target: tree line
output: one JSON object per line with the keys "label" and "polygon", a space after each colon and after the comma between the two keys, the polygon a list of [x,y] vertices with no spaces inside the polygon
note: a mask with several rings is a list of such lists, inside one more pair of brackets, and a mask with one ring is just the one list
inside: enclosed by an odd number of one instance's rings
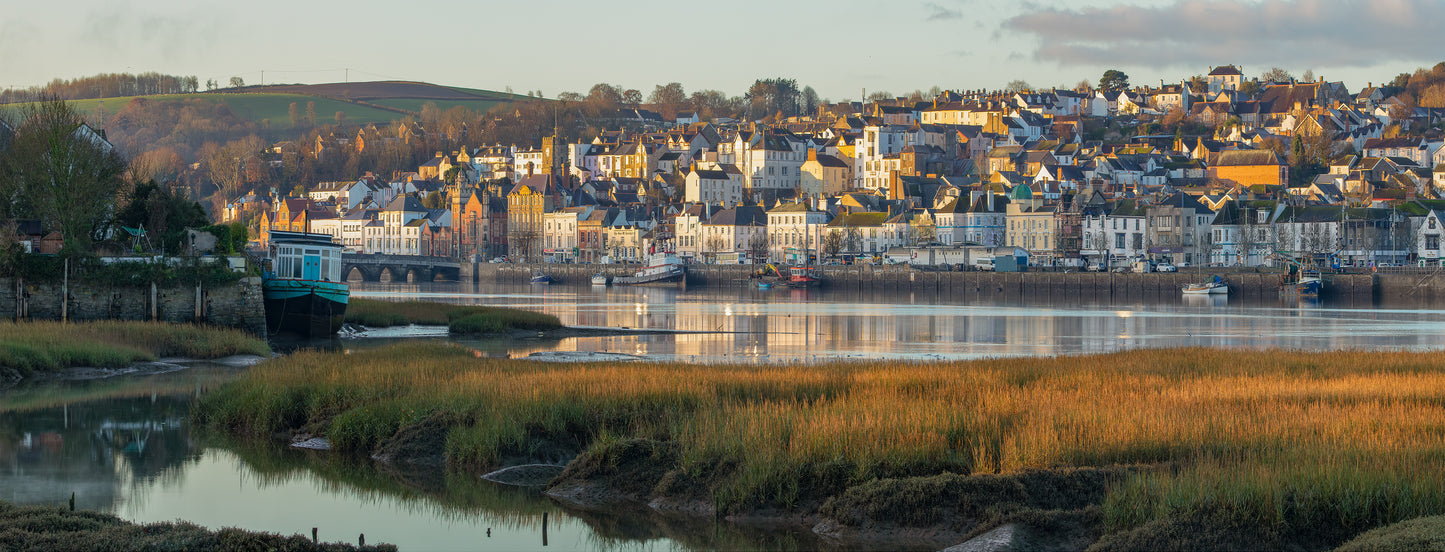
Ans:
{"label": "tree line", "polygon": [[194,93],[199,90],[199,82],[196,76],[167,75],[155,72],[148,72],[140,74],[110,73],[71,79],[55,79],[44,85],[25,88],[8,88],[0,91],[0,103],[38,102],[50,97],[68,100],[105,98],[112,97]]}

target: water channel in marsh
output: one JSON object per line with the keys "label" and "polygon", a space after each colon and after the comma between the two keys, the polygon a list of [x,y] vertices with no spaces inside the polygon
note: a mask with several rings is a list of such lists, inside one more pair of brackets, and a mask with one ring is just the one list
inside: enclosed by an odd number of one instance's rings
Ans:
{"label": "water channel in marsh", "polygon": [[[318,531],[321,539],[394,543],[404,550],[518,550],[837,549],[804,529],[742,527],[712,520],[668,519],[646,511],[590,513],[567,509],[537,491],[495,484],[470,475],[434,469],[407,471],[337,453],[289,449],[276,442],[239,442],[189,426],[191,401],[247,368],[218,363],[191,363],[184,369],[137,373],[101,379],[26,382],[0,393],[0,500],[26,504],[64,504],[74,491],[80,508],[108,511],[137,522],[184,520],[213,528],[230,526],[288,534]],[[420,285],[361,284],[352,288],[356,297],[507,306],[548,312],[570,325],[660,329],[681,332],[556,339],[460,339],[455,341],[489,355],[518,357],[555,351],[624,353],[662,361],[768,363],[884,358],[917,361],[1027,355],[1071,355],[1143,347],[1287,348],[1326,352],[1346,348],[1413,350],[1442,348],[1445,313],[1418,305],[1341,305],[1298,301],[1254,303],[1215,297],[1137,304],[959,304],[938,296],[842,293],[823,290],[656,289],[437,283]],[[364,348],[407,339],[452,339],[434,328],[406,327],[363,331],[359,337],[300,343],[278,342],[278,347]]]}

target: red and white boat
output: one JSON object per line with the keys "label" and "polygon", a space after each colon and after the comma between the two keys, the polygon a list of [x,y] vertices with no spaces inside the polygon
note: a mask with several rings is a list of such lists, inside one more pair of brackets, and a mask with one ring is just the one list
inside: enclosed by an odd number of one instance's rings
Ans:
{"label": "red and white boat", "polygon": [[790,287],[798,288],[815,287],[821,284],[821,280],[818,276],[815,268],[809,267],[791,267],[790,274],[787,283]]}

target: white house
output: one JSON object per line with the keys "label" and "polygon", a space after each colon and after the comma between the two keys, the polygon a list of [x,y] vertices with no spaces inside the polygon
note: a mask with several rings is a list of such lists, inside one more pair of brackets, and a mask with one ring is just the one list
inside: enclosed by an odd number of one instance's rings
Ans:
{"label": "white house", "polygon": [[1416,246],[1415,253],[1420,266],[1441,266],[1442,259],[1445,259],[1445,243],[1442,243],[1442,233],[1445,233],[1445,212],[1438,210],[1430,210],[1423,218],[1414,230],[1416,234],[1414,241]]}
{"label": "white house", "polygon": [[732,207],[742,203],[744,195],[742,174],[733,175],[719,168],[712,169],[696,168],[687,174],[685,181],[684,201],[691,203],[705,203],[720,204],[726,207]]}
{"label": "white house", "polygon": [[767,237],[767,217],[762,208],[757,206],[740,206],[714,213],[699,225],[700,251],[706,258],[725,261],[731,259],[738,263],[746,258],[756,240],[766,243]]}
{"label": "white house", "polygon": [[1145,238],[1147,230],[1145,209],[1133,200],[1121,200],[1110,210],[1083,217],[1083,240],[1081,252],[1092,264],[1105,263],[1107,267],[1122,266],[1144,256],[1147,252]]}
{"label": "white house", "polygon": [[818,258],[826,225],[832,219],[828,212],[815,209],[804,203],[785,203],[767,212],[767,230],[769,241],[769,259],[774,262],[809,263],[811,258]]}
{"label": "white house", "polygon": [[593,206],[563,208],[543,215],[543,255],[550,256],[560,262],[568,262],[575,257],[575,253],[578,247],[578,221],[585,220],[591,213]]}

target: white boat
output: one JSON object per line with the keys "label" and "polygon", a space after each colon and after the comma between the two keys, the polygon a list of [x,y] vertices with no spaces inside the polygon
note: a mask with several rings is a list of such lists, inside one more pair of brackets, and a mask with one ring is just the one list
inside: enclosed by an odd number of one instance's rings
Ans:
{"label": "white boat", "polygon": [[1215,281],[1217,282],[1193,283],[1183,284],[1181,287],[1183,294],[1188,295],[1228,294],[1228,286],[1225,282]]}
{"label": "white boat", "polygon": [[608,285],[609,281],[609,277],[601,273],[599,273],[591,277],[591,284],[595,286],[604,286]]}
{"label": "white boat", "polygon": [[621,276],[613,278],[612,282],[616,285],[636,285],[674,283],[681,281],[685,275],[685,269],[680,258],[669,252],[651,254],[647,258],[644,267],[631,276]]}

